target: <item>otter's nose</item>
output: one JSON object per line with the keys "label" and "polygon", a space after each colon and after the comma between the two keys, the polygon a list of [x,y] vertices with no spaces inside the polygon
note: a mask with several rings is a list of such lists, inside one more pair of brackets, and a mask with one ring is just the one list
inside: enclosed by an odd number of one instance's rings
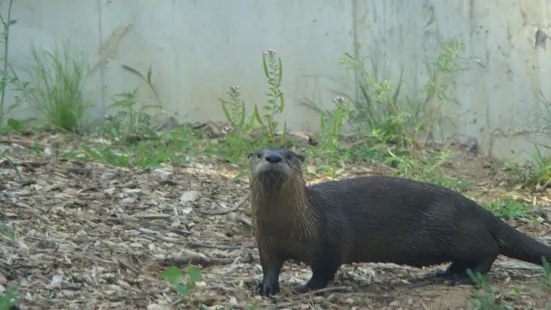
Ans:
{"label": "otter's nose", "polygon": [[265,160],[270,163],[277,163],[282,161],[282,157],[276,154],[270,154],[265,157]]}

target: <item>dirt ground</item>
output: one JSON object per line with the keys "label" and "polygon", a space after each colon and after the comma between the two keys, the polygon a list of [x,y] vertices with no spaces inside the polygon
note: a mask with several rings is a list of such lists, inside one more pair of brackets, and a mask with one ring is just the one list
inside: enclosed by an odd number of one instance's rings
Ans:
{"label": "dirt ground", "polygon": [[[11,149],[10,156],[20,169],[20,176],[4,162],[0,169],[0,210],[4,222],[18,234],[14,242],[5,237],[0,244],[0,286],[17,285],[21,294],[20,309],[198,309],[202,303],[207,310],[217,307],[244,309],[254,304],[260,309],[468,309],[471,303],[469,286],[449,287],[440,283],[413,280],[413,276],[429,271],[390,264],[362,264],[346,265],[341,268],[335,281],[321,295],[293,295],[290,290],[293,286],[308,279],[310,272],[307,266],[286,262],[281,277],[282,293],[273,299],[254,296],[252,289],[263,276],[251,231],[248,203],[242,201],[248,191],[247,182],[234,179],[235,170],[219,164],[196,163],[173,170],[171,165],[161,169],[131,170],[94,163],[83,164],[56,156],[54,149],[45,149],[43,155],[29,155],[26,148],[34,149],[34,143],[0,144]],[[498,300],[512,304],[515,309],[544,309],[548,297],[537,283],[542,268],[500,257],[488,278],[490,285],[499,289]],[[470,182],[472,188],[467,194],[475,199],[495,199],[504,189],[505,172],[502,164],[461,151],[450,166]],[[198,289],[182,299],[160,276],[173,257],[185,263],[190,260],[203,271],[203,281],[197,283]],[[513,188],[515,196],[530,202],[535,201],[541,216],[542,224],[527,220],[513,222],[518,229],[549,243],[551,226],[547,219],[549,197],[547,193],[534,194],[522,189]],[[344,176],[375,173],[371,167],[348,167]]]}

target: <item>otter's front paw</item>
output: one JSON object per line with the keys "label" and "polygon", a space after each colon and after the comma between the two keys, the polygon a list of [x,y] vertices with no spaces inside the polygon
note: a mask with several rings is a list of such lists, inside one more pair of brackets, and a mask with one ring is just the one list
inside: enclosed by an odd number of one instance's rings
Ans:
{"label": "otter's front paw", "polygon": [[255,290],[256,294],[259,294],[266,297],[277,294],[280,292],[280,287],[278,282],[268,281],[264,281],[258,285]]}

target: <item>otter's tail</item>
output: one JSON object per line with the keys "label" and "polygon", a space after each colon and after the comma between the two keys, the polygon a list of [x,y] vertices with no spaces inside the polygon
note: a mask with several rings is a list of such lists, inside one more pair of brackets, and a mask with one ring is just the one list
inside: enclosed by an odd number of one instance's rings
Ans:
{"label": "otter's tail", "polygon": [[493,234],[498,244],[500,254],[504,255],[508,257],[539,265],[542,266],[542,257],[545,257],[551,264],[551,247],[545,245],[535,240],[515,229],[511,226],[500,220],[496,221],[500,223],[494,226]]}

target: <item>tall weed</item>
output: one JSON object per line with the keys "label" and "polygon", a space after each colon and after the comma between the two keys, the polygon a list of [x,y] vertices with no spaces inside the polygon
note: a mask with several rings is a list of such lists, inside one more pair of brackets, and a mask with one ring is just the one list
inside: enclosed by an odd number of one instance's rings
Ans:
{"label": "tall weed", "polygon": [[80,132],[86,123],[86,114],[92,103],[83,98],[83,90],[86,80],[91,72],[87,60],[83,57],[73,57],[68,45],[63,43],[61,47],[56,47],[53,52],[37,48],[33,45],[31,49],[31,62],[22,69],[28,74],[29,81],[23,81],[18,78],[15,82],[17,88],[20,93],[22,102],[38,113],[42,121],[55,128],[71,132]]}
{"label": "tall weed", "polygon": [[369,72],[363,59],[358,59],[346,52],[341,58],[341,63],[358,74],[360,80],[358,87],[361,95],[357,99],[353,96],[347,95],[354,108],[350,122],[354,124],[363,132],[370,132],[370,135],[377,138],[379,142],[384,144],[393,143],[403,145],[409,148],[416,144],[420,133],[425,133],[424,143],[426,142],[439,115],[442,104],[448,101],[455,101],[447,92],[448,86],[454,76],[461,71],[468,69],[465,62],[458,56],[463,49],[463,42],[446,42],[441,53],[437,57],[435,61],[426,61],[429,77],[424,88],[426,95],[425,100],[413,101],[408,97],[402,98],[400,94],[402,84],[403,70],[396,86],[392,85],[391,81],[386,80],[380,81],[375,74]]}
{"label": "tall weed", "polygon": [[[283,73],[283,68],[281,58],[276,56],[276,52],[271,49],[263,53],[262,58],[265,77],[269,86],[266,95],[267,101],[261,108],[267,113],[261,114],[258,107],[254,104],[252,113],[248,116],[246,110],[244,101],[241,97],[241,92],[239,86],[232,86],[226,91],[229,97],[228,99],[218,98],[227,120],[232,126],[233,130],[227,134],[224,143],[226,147],[226,155],[229,159],[230,163],[239,163],[244,164],[246,160],[246,154],[255,148],[262,146],[273,145],[281,145],[285,143],[287,130],[284,124],[281,139],[276,139],[277,134],[278,122],[275,120],[276,116],[282,113],[284,109],[284,94],[281,89]],[[267,131],[269,135],[263,135],[257,138],[252,136],[255,127],[255,123],[259,125],[261,129]]]}
{"label": "tall weed", "polygon": [[0,20],[2,24],[3,30],[2,34],[4,46],[4,55],[0,59],[3,63],[3,67],[0,73],[2,77],[0,81],[0,128],[2,128],[4,124],[5,110],[5,100],[6,90],[9,80],[9,74],[8,70],[9,60],[9,49],[10,29],[12,25],[16,24],[17,20],[11,18],[13,0],[9,0],[8,7],[8,11],[5,19],[0,13]]}
{"label": "tall weed", "polygon": [[152,115],[146,111],[154,109],[160,110],[163,115],[165,111],[161,105],[139,105],[137,99],[138,87],[132,91],[117,94],[112,97],[112,103],[110,108],[114,113],[109,117],[109,121],[104,125],[104,132],[112,138],[116,140],[130,142],[139,141],[143,135],[155,136],[155,133],[151,128],[154,118],[159,115]]}
{"label": "tall weed", "polygon": [[334,168],[340,165],[343,161],[347,159],[348,152],[342,151],[339,142],[339,138],[344,126],[348,121],[350,113],[350,105],[343,96],[338,96],[333,99],[335,106],[329,113],[320,113],[320,133],[317,145],[306,149],[307,155],[315,165],[316,169],[315,173],[322,172],[325,176],[334,177],[337,173]]}
{"label": "tall weed", "polygon": [[[278,125],[277,121],[275,121],[275,116],[283,112],[285,104],[284,103],[284,94],[281,89],[282,78],[283,74],[283,68],[281,58],[276,56],[275,50],[270,49],[266,52],[264,52],[262,56],[264,72],[266,78],[269,85],[269,92],[265,94],[267,98],[267,103],[262,108],[268,112],[261,117],[265,120],[265,123],[260,120],[259,121],[262,127],[267,129],[269,133],[269,142],[273,144],[275,143],[276,129]],[[284,125],[281,143],[285,143],[286,133],[286,125]]]}

